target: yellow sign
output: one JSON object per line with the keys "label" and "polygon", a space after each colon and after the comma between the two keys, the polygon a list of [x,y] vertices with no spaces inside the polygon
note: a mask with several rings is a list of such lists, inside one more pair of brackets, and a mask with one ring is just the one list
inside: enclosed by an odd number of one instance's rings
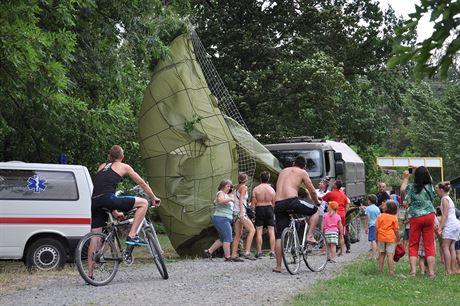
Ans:
{"label": "yellow sign", "polygon": [[444,181],[443,174],[443,161],[441,157],[377,157],[377,164],[382,167],[403,167],[414,166],[418,167],[420,166],[440,168],[441,170],[441,181]]}

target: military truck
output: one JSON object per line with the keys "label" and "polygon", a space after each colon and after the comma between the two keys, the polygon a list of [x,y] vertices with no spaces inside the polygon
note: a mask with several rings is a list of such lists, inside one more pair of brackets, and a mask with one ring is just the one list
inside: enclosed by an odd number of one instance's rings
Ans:
{"label": "military truck", "polygon": [[308,136],[285,138],[278,143],[264,145],[277,158],[280,163],[281,168],[292,166],[292,163],[296,156],[301,155],[305,157],[309,175],[316,188],[321,179],[327,179],[329,180],[342,179],[347,195],[353,203],[361,204],[365,198],[365,177],[364,162],[346,143],[333,141],[317,139]]}

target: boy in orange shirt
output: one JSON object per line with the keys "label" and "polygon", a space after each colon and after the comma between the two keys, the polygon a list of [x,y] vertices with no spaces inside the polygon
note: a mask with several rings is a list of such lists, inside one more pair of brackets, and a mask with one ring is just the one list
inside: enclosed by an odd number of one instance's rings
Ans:
{"label": "boy in orange shirt", "polygon": [[375,224],[376,228],[376,237],[380,254],[379,259],[379,269],[382,273],[385,259],[387,255],[389,274],[394,276],[393,265],[393,257],[395,249],[396,243],[400,241],[399,230],[399,226],[397,216],[397,204],[393,201],[390,200],[385,203],[384,208],[384,212],[378,216]]}

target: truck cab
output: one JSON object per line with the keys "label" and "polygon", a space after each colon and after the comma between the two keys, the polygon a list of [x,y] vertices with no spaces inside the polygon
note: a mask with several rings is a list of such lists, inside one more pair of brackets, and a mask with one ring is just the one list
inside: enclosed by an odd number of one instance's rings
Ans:
{"label": "truck cab", "polygon": [[65,263],[73,258],[74,250],[79,240],[90,231],[91,215],[91,197],[93,186],[87,167],[76,165],[47,164],[16,162],[0,162],[0,259],[22,259],[28,268],[47,270],[62,267]]}
{"label": "truck cab", "polygon": [[315,187],[317,187],[320,180],[324,179],[331,180],[339,179],[343,181],[346,193],[352,202],[359,203],[365,199],[365,179],[364,162],[346,143],[327,140],[315,139],[311,137],[304,136],[298,137],[287,138],[276,144],[268,144],[264,146],[278,159],[281,168],[292,166],[292,164],[296,156],[301,155],[306,159],[308,173]]}

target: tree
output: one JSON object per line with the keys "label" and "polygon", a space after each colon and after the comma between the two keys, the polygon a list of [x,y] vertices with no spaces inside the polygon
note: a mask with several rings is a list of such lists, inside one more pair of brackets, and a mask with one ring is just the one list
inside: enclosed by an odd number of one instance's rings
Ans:
{"label": "tree", "polygon": [[372,71],[379,71],[389,56],[391,50],[393,29],[400,24],[391,10],[382,13],[377,3],[366,1],[295,1],[247,1],[211,0],[194,2],[193,8],[198,33],[213,58],[213,62],[233,96],[251,132],[264,142],[276,141],[280,137],[306,134],[321,137],[338,135],[338,127],[341,123],[335,120],[336,114],[342,108],[341,93],[349,87],[351,82]]}
{"label": "tree", "polygon": [[0,29],[0,81],[2,85],[0,91],[0,160],[20,160],[28,162],[55,162],[60,152],[67,152],[70,162],[82,164],[92,168],[105,156],[110,146],[116,143],[123,145],[133,159],[128,162],[139,165],[140,161],[137,140],[137,115],[145,88],[150,78],[150,72],[156,61],[168,52],[167,46],[170,40],[185,29],[179,15],[188,13],[189,7],[187,0],[168,1],[168,6],[161,0],[129,1],[82,0],[78,1],[67,0],[61,1],[3,1],[0,5],[0,14],[2,25]]}
{"label": "tree", "polygon": [[[415,6],[415,12],[409,15],[410,19],[406,21],[402,27],[397,31],[398,39],[394,47],[394,55],[388,62],[388,67],[394,67],[399,64],[404,64],[410,61],[415,62],[414,73],[417,79],[422,79],[425,77],[431,77],[439,72],[442,79],[447,78],[449,67],[453,65],[454,58],[460,48],[460,38],[458,28],[460,25],[460,2],[455,0],[421,0],[421,4]],[[426,15],[430,15],[430,21],[435,22],[434,31],[430,37],[421,42],[414,44],[413,41],[407,41],[405,34],[414,34],[421,18]],[[435,50],[440,50],[441,54],[440,59],[436,61],[434,53]]]}

